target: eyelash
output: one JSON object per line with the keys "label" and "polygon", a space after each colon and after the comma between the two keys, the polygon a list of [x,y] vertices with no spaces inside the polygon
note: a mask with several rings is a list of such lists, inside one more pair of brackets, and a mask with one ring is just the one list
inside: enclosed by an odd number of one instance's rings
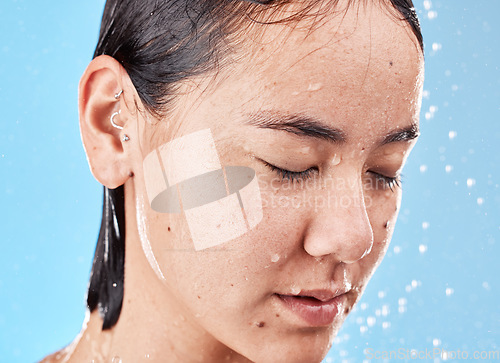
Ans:
{"label": "eyelash", "polygon": [[263,161],[265,165],[269,168],[274,172],[276,172],[283,182],[285,180],[295,182],[299,182],[307,179],[311,177],[311,174],[318,171],[317,168],[313,167],[303,171],[297,172],[284,169],[278,167],[267,162]]}
{"label": "eyelash", "polygon": [[[303,171],[297,172],[284,169],[278,167],[267,162],[262,160],[266,166],[274,172],[278,174],[282,181],[285,180],[294,182],[298,182],[303,181],[311,177],[311,174],[316,172],[319,170],[315,167],[313,167]],[[372,171],[368,171],[375,177],[377,181],[382,183],[382,189],[385,190],[389,189],[393,192],[396,187],[401,187],[402,180],[401,179],[402,176],[392,177],[386,176]]]}
{"label": "eyelash", "polygon": [[402,179],[401,181],[402,175],[400,175],[396,177],[389,177],[375,172],[369,171],[372,175],[374,175],[377,181],[378,182],[382,182],[383,186],[382,186],[384,191],[385,190],[389,189],[393,192],[396,187],[401,187]]}

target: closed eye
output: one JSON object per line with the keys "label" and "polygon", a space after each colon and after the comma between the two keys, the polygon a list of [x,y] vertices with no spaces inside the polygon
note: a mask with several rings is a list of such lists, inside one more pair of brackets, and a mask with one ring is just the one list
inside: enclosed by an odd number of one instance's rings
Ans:
{"label": "closed eye", "polygon": [[391,177],[372,171],[367,171],[375,177],[376,183],[376,188],[377,190],[380,182],[381,189],[384,190],[390,189],[393,193],[397,187],[401,188],[402,179],[401,181],[402,175],[399,175],[395,177]]}
{"label": "closed eye", "polygon": [[310,178],[314,176],[313,174],[318,173],[318,167],[312,167],[302,171],[292,171],[282,168],[278,167],[263,160],[261,160],[270,170],[274,172],[280,177],[282,181],[287,181],[298,182],[303,181]]}

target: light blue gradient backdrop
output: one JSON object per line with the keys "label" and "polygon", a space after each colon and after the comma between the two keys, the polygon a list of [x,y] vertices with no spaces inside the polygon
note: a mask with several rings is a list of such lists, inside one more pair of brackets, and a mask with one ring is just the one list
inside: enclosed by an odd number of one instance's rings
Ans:
{"label": "light blue gradient backdrop", "polygon": [[[326,360],[357,362],[365,359],[364,350],[431,349],[435,346],[450,350],[499,350],[500,326],[499,262],[500,246],[499,140],[500,98],[499,1],[444,0],[428,2],[418,0],[415,4],[422,23],[426,49],[426,79],[421,121],[422,137],[412,154],[405,170],[403,204],[395,234],[386,258],[376,273],[356,310],[349,317]],[[85,311],[84,299],[101,215],[101,187],[90,174],[79,136],[77,109],[77,87],[79,79],[93,53],[104,2],[100,0],[78,1],[23,1],[3,0],[0,8],[0,362],[32,362],[70,342],[80,330]]]}

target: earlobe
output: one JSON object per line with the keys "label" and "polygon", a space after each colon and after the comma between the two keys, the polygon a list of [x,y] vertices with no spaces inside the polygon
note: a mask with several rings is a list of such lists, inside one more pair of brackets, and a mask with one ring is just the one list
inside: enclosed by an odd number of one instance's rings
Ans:
{"label": "earlobe", "polygon": [[80,81],[79,92],[79,107],[80,127],[82,138],[90,168],[95,178],[106,187],[113,189],[125,183],[131,170],[123,145],[130,138],[125,133],[127,122],[130,117],[124,103],[122,75],[125,72],[116,60],[108,56],[101,56],[96,58],[90,63]]}

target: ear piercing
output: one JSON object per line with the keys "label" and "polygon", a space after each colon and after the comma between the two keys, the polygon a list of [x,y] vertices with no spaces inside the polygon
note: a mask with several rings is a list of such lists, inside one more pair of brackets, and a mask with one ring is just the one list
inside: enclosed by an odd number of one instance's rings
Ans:
{"label": "ear piercing", "polygon": [[[112,126],[120,130],[123,130],[123,127],[115,123],[114,118],[117,116],[121,113],[121,109],[112,114],[110,117],[110,122]],[[118,100],[123,92],[123,90],[120,90],[119,92],[114,95],[115,100]],[[122,137],[122,141],[125,142],[129,141],[130,139],[128,135],[124,134]]]}
{"label": "ear piercing", "polygon": [[118,129],[122,130],[123,128],[122,126],[118,125],[114,122],[114,118],[121,113],[121,110],[114,112],[110,117],[110,121],[113,127],[117,128]]}

